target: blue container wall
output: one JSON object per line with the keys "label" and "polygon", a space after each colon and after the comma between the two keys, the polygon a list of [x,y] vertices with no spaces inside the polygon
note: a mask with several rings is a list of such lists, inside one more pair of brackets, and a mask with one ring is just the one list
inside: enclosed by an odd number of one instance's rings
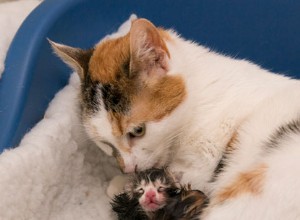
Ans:
{"label": "blue container wall", "polygon": [[126,1],[122,0],[45,0],[28,18],[21,27],[12,44],[6,60],[6,69],[0,83],[0,151],[6,148],[16,146],[25,133],[29,131],[43,116],[45,110],[57,91],[65,85],[71,72],[52,52],[46,39],[47,37],[55,41],[73,46],[87,48],[91,47],[102,37],[115,31],[123,21],[127,20],[130,14],[134,13],[150,20],[156,25],[174,29],[185,38],[194,40],[219,52],[239,58],[248,59],[270,70],[287,75],[300,78],[300,1],[254,0],[250,1],[198,0],[185,1],[179,0]]}

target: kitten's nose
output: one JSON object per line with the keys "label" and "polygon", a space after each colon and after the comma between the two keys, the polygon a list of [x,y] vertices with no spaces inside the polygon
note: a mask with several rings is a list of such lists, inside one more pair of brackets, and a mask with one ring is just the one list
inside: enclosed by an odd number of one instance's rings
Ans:
{"label": "kitten's nose", "polygon": [[151,190],[150,190],[147,192],[146,193],[146,197],[151,200],[153,197],[154,199],[156,194],[155,191]]}

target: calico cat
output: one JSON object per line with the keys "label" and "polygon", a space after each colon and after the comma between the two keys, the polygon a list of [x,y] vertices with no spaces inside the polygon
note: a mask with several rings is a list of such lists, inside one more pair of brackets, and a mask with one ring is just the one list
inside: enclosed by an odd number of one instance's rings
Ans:
{"label": "calico cat", "polygon": [[193,42],[181,38],[173,31],[158,28],[146,19],[133,20],[129,33],[114,39],[105,39],[88,51],[51,42],[55,51],[61,58],[78,72],[81,80],[81,91],[82,121],[88,134],[103,151],[115,157],[122,171],[126,173],[134,172],[136,166],[140,171],[153,167],[168,166],[171,171],[182,172],[181,184],[191,183],[193,187],[202,191],[209,197],[210,202],[200,218],[205,220],[218,219],[300,219],[300,117],[300,81],[269,72],[245,60],[240,60],[218,54]]}
{"label": "calico cat", "polygon": [[119,220],[182,220],[187,219],[191,220],[197,218],[208,201],[206,196],[200,191],[191,189],[190,185],[186,186],[187,187],[180,186],[176,180],[167,169],[160,169],[153,168],[143,171],[137,172],[132,176],[126,191],[115,196],[111,204],[113,209],[117,215]]}

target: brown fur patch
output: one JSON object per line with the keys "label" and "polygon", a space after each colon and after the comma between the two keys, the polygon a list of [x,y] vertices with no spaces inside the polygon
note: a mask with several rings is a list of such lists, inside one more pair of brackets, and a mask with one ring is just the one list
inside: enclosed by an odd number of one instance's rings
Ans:
{"label": "brown fur patch", "polygon": [[124,36],[116,39],[112,39],[106,40],[97,45],[93,54],[90,60],[89,66],[89,70],[91,75],[92,80],[100,82],[104,84],[108,83],[115,82],[118,77],[118,74],[122,71],[122,64],[129,62],[130,58],[130,51],[129,34]]}
{"label": "brown fur patch", "polygon": [[[183,80],[180,76],[170,76],[161,73],[163,71],[167,72],[164,55],[159,54],[159,67],[151,66],[153,63],[146,69],[135,72],[135,63],[133,59],[132,43],[137,47],[144,45],[136,43],[141,39],[132,40],[139,37],[141,32],[149,34],[149,41],[155,48],[159,48],[166,52],[168,56],[170,56],[164,40],[171,40],[171,36],[164,29],[158,29],[151,23],[144,19],[138,20],[133,22],[133,26],[129,34],[116,39],[109,39],[102,42],[97,45],[91,58],[89,64],[89,71],[92,81],[96,81],[100,82],[102,86],[101,90],[104,104],[108,114],[108,118],[112,126],[112,132],[115,137],[125,136],[128,131],[128,125],[136,125],[150,121],[157,121],[170,114],[184,99],[186,95],[185,84]],[[138,59],[137,63],[145,63]]]}
{"label": "brown fur patch", "polygon": [[187,207],[186,212],[187,214],[188,212],[190,216],[195,216],[195,213],[200,213],[202,211],[203,207],[203,205],[207,202],[207,198],[204,194],[199,191],[195,190],[192,190],[187,193],[187,195],[181,200],[188,200],[190,199],[195,201],[190,205],[192,206]]}
{"label": "brown fur patch", "polygon": [[268,167],[264,164],[260,165],[260,166],[253,170],[239,174],[235,180],[230,185],[226,187],[218,194],[217,199],[217,203],[221,203],[225,201],[226,200],[237,197],[243,194],[248,193],[254,195],[258,195],[262,192],[263,182],[267,168]]}
{"label": "brown fur patch", "polygon": [[129,123],[138,124],[143,122],[152,121],[157,121],[168,115],[181,103],[182,103],[186,96],[185,83],[181,76],[177,75],[175,76],[166,76],[161,78],[156,82],[148,86],[134,99],[133,103],[131,116],[129,120],[128,119]]}
{"label": "brown fur patch", "polygon": [[238,133],[236,130],[232,135],[230,140],[229,141],[226,146],[226,152],[232,152],[236,147],[236,145],[239,141],[238,137]]}
{"label": "brown fur patch", "polygon": [[108,119],[110,122],[112,126],[112,134],[117,137],[120,137],[124,135],[123,115],[122,117],[122,115],[118,113],[114,113],[110,111],[109,111],[107,115],[108,115]]}
{"label": "brown fur patch", "polygon": [[167,116],[180,104],[185,100],[186,94],[185,83],[181,76],[177,75],[175,76],[165,76],[160,78],[154,82],[149,84],[145,84],[144,88],[140,90],[140,93],[132,96],[132,100],[130,113],[127,114],[117,113],[110,111],[108,113],[108,118],[112,125],[113,136],[120,137],[126,134],[129,125],[136,125],[147,122],[152,121],[158,121]]}

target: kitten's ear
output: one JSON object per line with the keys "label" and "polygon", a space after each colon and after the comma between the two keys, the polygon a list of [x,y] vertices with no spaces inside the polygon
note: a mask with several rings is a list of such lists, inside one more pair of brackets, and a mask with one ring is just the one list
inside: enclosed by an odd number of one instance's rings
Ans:
{"label": "kitten's ear", "polygon": [[88,70],[89,61],[92,54],[92,50],[84,50],[79,48],[75,48],[54,42],[48,39],[48,40],[52,47],[55,53],[67,64],[75,71],[77,72],[80,77],[81,81],[84,77],[84,75]]}
{"label": "kitten's ear", "polygon": [[164,41],[160,35],[158,29],[149,21],[145,19],[137,19],[132,22],[132,25],[130,31],[130,53],[131,57],[130,64],[130,71],[132,75],[133,75],[139,72],[146,72],[149,76],[154,75],[164,75],[167,73],[168,69],[169,52]]}

